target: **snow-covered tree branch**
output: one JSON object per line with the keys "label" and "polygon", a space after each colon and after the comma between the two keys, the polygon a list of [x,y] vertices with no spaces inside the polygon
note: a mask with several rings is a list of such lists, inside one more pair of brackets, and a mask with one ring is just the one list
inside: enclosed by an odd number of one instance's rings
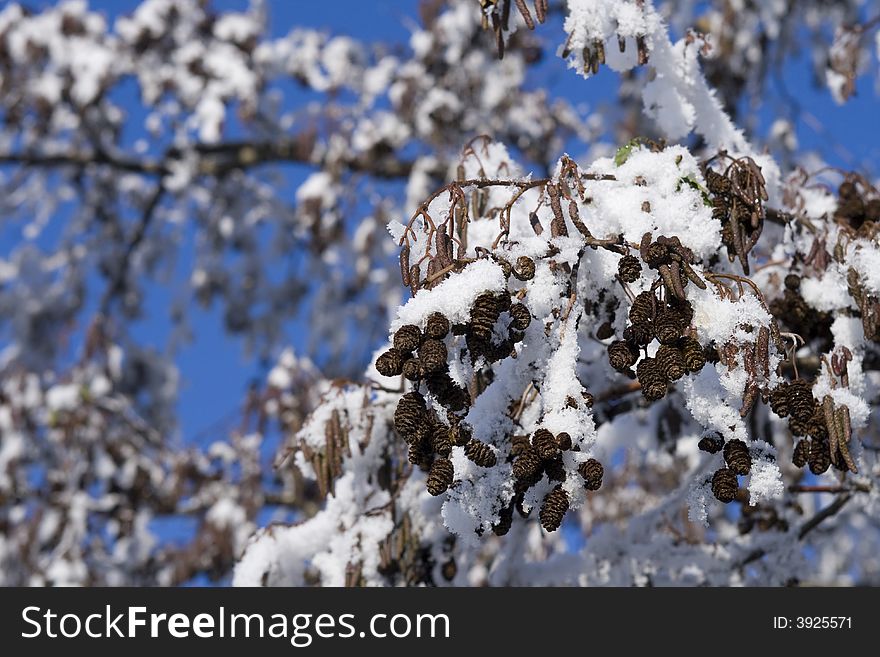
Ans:
{"label": "snow-covered tree branch", "polygon": [[[0,261],[0,584],[179,584],[203,577],[245,585],[708,585],[877,583],[880,343],[880,193],[872,170],[830,166],[829,153],[800,151],[792,131],[804,109],[788,101],[782,78],[800,50],[836,102],[861,93],[878,56],[877,18],[858,1],[789,3],[499,0],[424,0],[407,44],[381,43],[299,26],[273,31],[271,1],[223,13],[200,1],[147,0],[111,20],[81,0],[70,0],[36,13],[14,3],[0,11],[0,214],[16,234]],[[180,349],[200,336],[199,314],[215,310],[236,351],[268,366],[205,441],[179,435]],[[157,288],[164,290],[167,329],[159,343],[139,328]],[[749,105],[774,93],[787,110],[760,127]],[[578,94],[613,73],[616,92],[603,103],[583,105]],[[185,540],[169,540],[161,522],[187,526]]]}

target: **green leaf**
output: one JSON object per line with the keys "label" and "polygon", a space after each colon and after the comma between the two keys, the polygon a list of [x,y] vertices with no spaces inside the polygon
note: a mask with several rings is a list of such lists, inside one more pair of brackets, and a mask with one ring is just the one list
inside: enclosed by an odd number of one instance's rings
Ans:
{"label": "green leaf", "polygon": [[635,148],[641,144],[641,139],[637,137],[632,139],[623,146],[618,149],[614,157],[614,163],[618,167],[625,163],[634,148]]}
{"label": "green leaf", "polygon": [[676,191],[680,191],[682,183],[686,184],[690,187],[700,192],[705,206],[712,207],[712,201],[708,189],[701,185],[692,174],[680,177]]}

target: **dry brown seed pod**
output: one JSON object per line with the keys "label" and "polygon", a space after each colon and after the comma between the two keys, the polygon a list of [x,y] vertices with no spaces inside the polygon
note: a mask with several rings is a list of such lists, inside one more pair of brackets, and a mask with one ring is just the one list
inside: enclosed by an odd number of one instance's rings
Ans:
{"label": "dry brown seed pod", "polygon": [[560,453],[557,456],[543,463],[543,469],[549,480],[552,481],[564,482],[566,478],[566,472],[563,460]]}
{"label": "dry brown seed pod", "polygon": [[398,376],[402,373],[403,363],[410,357],[409,353],[400,350],[392,347],[380,355],[376,361],[376,370],[383,376],[391,377]]}
{"label": "dry brown seed pod", "polygon": [[698,448],[703,451],[714,454],[721,450],[724,445],[724,440],[722,436],[716,432],[715,433],[702,437],[698,444]]}
{"label": "dry brown seed pod", "polygon": [[654,324],[655,331],[658,339],[663,345],[672,345],[676,344],[680,337],[684,328],[684,323],[680,313],[670,309],[665,309],[657,314]]}
{"label": "dry brown seed pod", "polygon": [[454,445],[459,446],[464,446],[472,439],[472,433],[470,428],[465,423],[457,423],[452,430],[452,440]]}
{"label": "dry brown seed pod", "polygon": [[656,337],[654,327],[651,322],[641,322],[637,323],[633,323],[624,330],[623,335],[624,340],[637,347],[648,345]]}
{"label": "dry brown seed pod", "polygon": [[415,351],[418,347],[422,338],[421,330],[416,326],[410,324],[401,326],[396,332],[393,339],[393,346],[401,351],[410,352]]}
{"label": "dry brown seed pod", "polygon": [[770,392],[769,397],[769,404],[773,412],[781,418],[786,418],[789,414],[789,408],[788,383],[786,382],[779,385]]}
{"label": "dry brown seed pod", "polygon": [[566,432],[561,433],[557,434],[556,439],[557,445],[561,451],[566,451],[572,449],[572,440],[570,435]]}
{"label": "dry brown seed pod", "polygon": [[529,436],[525,435],[513,435],[509,437],[511,445],[510,453],[514,458],[519,456],[530,449],[531,446]]}
{"label": "dry brown seed pod", "polygon": [[801,439],[796,445],[793,451],[792,458],[792,462],[796,467],[801,468],[805,466],[809,460],[811,448],[810,441],[809,439]]}
{"label": "dry brown seed pod", "polygon": [[450,322],[441,312],[433,312],[428,318],[426,323],[425,334],[427,337],[441,340],[449,333],[450,327]]}
{"label": "dry brown seed pod", "polygon": [[809,458],[809,467],[811,472],[816,475],[821,474],[827,471],[831,464],[831,459],[829,443],[824,440],[812,440]]}
{"label": "dry brown seed pod", "polygon": [[403,376],[412,382],[420,379],[422,375],[421,361],[417,358],[410,358],[404,362],[402,369]]}
{"label": "dry brown seed pod", "polygon": [[542,428],[536,430],[532,438],[532,444],[538,455],[544,460],[549,460],[553,458],[558,454],[559,450],[555,436],[548,430]]}
{"label": "dry brown seed pod", "polygon": [[510,306],[509,313],[513,321],[512,326],[516,329],[523,331],[528,327],[532,320],[531,314],[528,308],[523,303],[515,303]]}
{"label": "dry brown seed pod", "polygon": [[465,446],[464,450],[465,456],[479,466],[488,468],[496,465],[496,456],[490,446],[476,439],[471,439]]}
{"label": "dry brown seed pod", "polygon": [[516,458],[513,463],[512,470],[515,478],[524,481],[531,480],[537,473],[541,466],[541,458],[533,447],[529,447],[521,452]]}
{"label": "dry brown seed pod", "polygon": [[444,370],[447,366],[447,349],[445,343],[441,340],[432,338],[428,338],[422,342],[418,352],[422,370],[423,372],[428,373],[436,372]]}
{"label": "dry brown seed pod", "polygon": [[417,440],[409,444],[408,453],[408,461],[414,465],[422,469],[428,469],[431,464],[432,454],[428,445],[422,440]]}
{"label": "dry brown seed pod", "polygon": [[735,499],[738,489],[738,484],[736,476],[729,468],[721,468],[713,474],[711,485],[711,489],[714,496],[721,502],[728,503]]}
{"label": "dry brown seed pod", "polygon": [[626,371],[635,363],[638,356],[638,352],[624,340],[620,340],[611,343],[608,347],[609,364],[616,370],[622,372]]}
{"label": "dry brown seed pod", "polygon": [[677,380],[683,376],[687,370],[683,353],[678,348],[665,344],[661,344],[655,355],[658,364],[663,374],[668,380],[673,381]]}
{"label": "dry brown seed pod", "polygon": [[503,536],[508,533],[512,525],[514,507],[513,502],[506,507],[502,508],[499,514],[499,522],[491,528],[493,532],[496,536]]}
{"label": "dry brown seed pod", "polygon": [[518,279],[522,281],[527,281],[532,279],[535,274],[535,264],[533,260],[526,256],[522,256],[517,259],[516,265],[513,269],[513,275]]}
{"label": "dry brown seed pod", "polygon": [[437,496],[446,491],[453,482],[454,470],[452,463],[449,459],[443,458],[437,458],[431,466],[427,481],[427,491],[433,496]]}
{"label": "dry brown seed pod", "polygon": [[589,490],[593,491],[598,490],[601,486],[604,473],[604,468],[600,462],[595,458],[591,458],[579,464],[578,468],[578,472],[585,481],[585,487]]}
{"label": "dry brown seed pod", "polygon": [[556,531],[560,526],[564,516],[569,507],[569,502],[568,495],[559,484],[544,498],[539,514],[540,521],[545,530],[549,532]]}
{"label": "dry brown seed pod", "polygon": [[792,417],[807,423],[812,417],[816,409],[817,405],[816,401],[812,393],[811,387],[808,382],[802,379],[799,379],[792,382],[787,386],[788,408]]}
{"label": "dry brown seed pod", "polygon": [[451,453],[452,445],[450,433],[450,428],[438,422],[430,430],[430,434],[431,446],[434,452],[444,457],[448,457]]}
{"label": "dry brown seed pod", "polygon": [[596,331],[596,338],[599,340],[604,340],[609,338],[614,335],[614,330],[610,322],[607,321],[602,323]]}
{"label": "dry brown seed pod", "polygon": [[502,310],[499,306],[499,299],[493,294],[489,292],[481,294],[477,297],[471,309],[470,318],[470,331],[475,338],[483,342],[488,342],[491,340],[493,328]]}
{"label": "dry brown seed pod", "polygon": [[651,322],[654,319],[657,301],[653,293],[645,291],[636,296],[631,305],[629,313],[630,321],[634,324],[642,324]]}
{"label": "dry brown seed pod", "polygon": [[693,337],[687,336],[682,338],[678,344],[684,358],[685,366],[688,372],[697,372],[701,370],[706,363],[705,351],[700,343]]}
{"label": "dry brown seed pod", "polygon": [[733,473],[740,475],[747,475],[751,468],[751,457],[747,446],[744,441],[738,439],[734,439],[727,442],[724,447],[723,453],[725,461]]}
{"label": "dry brown seed pod", "polygon": [[639,279],[642,267],[640,261],[637,257],[630,255],[624,255],[618,263],[618,273],[621,279],[622,280],[627,283],[632,283]]}
{"label": "dry brown seed pod", "polygon": [[409,442],[423,432],[427,419],[426,403],[423,396],[417,392],[410,392],[403,395],[398,402],[394,416],[395,428],[402,437]]}
{"label": "dry brown seed pod", "polygon": [[646,357],[639,361],[636,372],[638,380],[641,385],[641,390],[645,399],[649,401],[655,401],[660,399],[665,396],[668,388],[668,382],[659,367],[655,358]]}

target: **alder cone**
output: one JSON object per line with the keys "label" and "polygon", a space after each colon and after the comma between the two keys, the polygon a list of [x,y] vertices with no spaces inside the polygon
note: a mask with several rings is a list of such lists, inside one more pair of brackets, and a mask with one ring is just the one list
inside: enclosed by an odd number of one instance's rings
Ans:
{"label": "alder cone", "polygon": [[447,457],[451,454],[452,444],[450,437],[450,428],[438,422],[431,428],[430,433],[431,444],[433,451],[443,457]]}
{"label": "alder cone", "polygon": [[728,503],[735,499],[738,488],[738,484],[736,476],[729,468],[721,468],[713,474],[711,485],[711,489],[714,496],[721,502]]}
{"label": "alder cone", "polygon": [[447,367],[447,349],[445,343],[441,340],[433,338],[427,338],[421,345],[418,352],[422,370],[427,373],[437,372],[443,370]]}
{"label": "alder cone", "polygon": [[422,370],[421,361],[417,358],[410,358],[405,361],[402,368],[402,372],[405,378],[411,381],[416,381],[420,379],[422,375]]}
{"label": "alder cone", "polygon": [[601,486],[604,473],[604,468],[600,462],[595,458],[591,458],[578,465],[578,472],[585,481],[585,487],[589,490],[593,491],[598,490]]}
{"label": "alder cone", "polygon": [[493,328],[502,310],[500,306],[498,298],[492,293],[486,292],[477,297],[471,309],[470,318],[470,331],[475,338],[483,342],[487,343],[491,340]]}
{"label": "alder cone", "polygon": [[670,309],[666,309],[659,313],[654,322],[655,332],[658,340],[664,345],[674,345],[681,336],[684,326],[683,319],[679,313]]}
{"label": "alder cone", "polygon": [[444,338],[450,331],[450,322],[441,312],[435,312],[429,315],[426,325],[425,334],[427,337],[440,340]]}
{"label": "alder cone", "polygon": [[795,445],[792,456],[792,462],[796,467],[801,468],[805,466],[809,460],[811,448],[810,441],[809,439],[802,439]]}
{"label": "alder cone", "polygon": [[653,320],[655,312],[656,300],[652,292],[643,292],[635,297],[630,308],[629,315],[630,321],[634,324],[644,324],[649,323]]}
{"label": "alder cone", "polygon": [[558,485],[545,497],[539,513],[540,522],[546,531],[551,532],[556,531],[562,523],[563,518],[569,507],[569,501],[567,493],[563,489]]}
{"label": "alder cone", "polygon": [[683,356],[686,368],[688,372],[698,372],[705,366],[706,362],[705,352],[701,344],[695,338],[688,336],[684,336],[678,344]]}
{"label": "alder cone", "polygon": [[831,464],[831,460],[830,447],[827,441],[813,440],[811,443],[809,458],[809,468],[812,473],[818,475],[827,471]]}
{"label": "alder cone", "polygon": [[638,356],[637,350],[633,349],[625,340],[620,340],[611,343],[608,347],[608,351],[609,363],[613,369],[622,372],[627,370],[635,363]]}
{"label": "alder cone", "polygon": [[661,344],[655,355],[660,370],[669,381],[675,381],[681,378],[685,374],[687,370],[683,353],[678,348],[670,346],[667,344]]}
{"label": "alder cone", "polygon": [[404,439],[410,442],[420,435],[427,418],[426,404],[423,396],[417,392],[410,392],[403,395],[398,402],[394,416],[395,428]]}
{"label": "alder cone", "polygon": [[527,281],[532,279],[535,274],[535,264],[533,260],[525,256],[521,256],[517,260],[516,264],[512,272],[516,278],[522,281]]}
{"label": "alder cone", "polygon": [[514,458],[519,456],[531,448],[529,436],[523,435],[513,435],[509,437],[511,445],[510,453]]}
{"label": "alder cone", "polygon": [[513,505],[512,503],[506,507],[502,508],[499,514],[499,522],[491,528],[493,532],[496,536],[503,536],[507,534],[512,526],[513,514]]}
{"label": "alder cone", "polygon": [[571,437],[567,432],[562,432],[556,435],[556,442],[559,449],[563,451],[571,450],[573,444]]}
{"label": "alder cone", "polygon": [[412,464],[426,471],[431,465],[432,454],[430,449],[425,440],[421,439],[417,439],[409,444],[408,451],[408,461]]}
{"label": "alder cone", "polygon": [[429,390],[443,406],[453,411],[460,411],[470,406],[470,399],[469,395],[466,391],[453,381],[448,372],[445,369],[441,371],[429,373],[425,378],[425,382]]}
{"label": "alder cone", "polygon": [[618,263],[618,273],[621,279],[622,280],[627,283],[632,283],[640,278],[642,266],[640,261],[637,257],[630,255],[624,255]]}
{"label": "alder cone", "polygon": [[703,451],[714,454],[721,450],[724,445],[724,440],[720,435],[716,434],[715,435],[705,436],[698,442],[698,448]]}
{"label": "alder cone", "polygon": [[409,353],[400,350],[392,347],[380,355],[376,361],[376,370],[383,376],[391,377],[401,375],[404,362],[410,357]]}
{"label": "alder cone", "polygon": [[806,422],[810,420],[815,410],[816,403],[809,385],[806,381],[800,379],[791,383],[787,388],[789,412],[796,419]]}
{"label": "alder cone", "polygon": [[782,383],[771,391],[769,397],[769,405],[774,413],[781,418],[787,417],[790,411],[788,389],[789,383]]}
{"label": "alder cone", "polygon": [[496,457],[492,449],[485,443],[476,439],[471,439],[464,447],[465,456],[477,465],[481,467],[493,467],[496,463]]}
{"label": "alder cone", "polygon": [[729,441],[724,446],[723,453],[725,461],[733,473],[740,475],[747,475],[751,468],[751,457],[747,446],[741,439],[734,439]]}
{"label": "alder cone", "polygon": [[566,473],[564,463],[560,453],[557,456],[543,463],[543,469],[549,480],[553,481],[564,482],[566,478]]}
{"label": "alder cone", "polygon": [[668,388],[668,383],[661,371],[655,358],[644,358],[638,363],[637,370],[637,377],[640,384],[642,393],[645,399],[649,401],[655,401],[660,399],[665,396]]}
{"label": "alder cone", "polygon": [[541,466],[541,458],[533,447],[529,447],[522,452],[513,462],[512,470],[515,478],[524,481],[529,481],[537,474]]}
{"label": "alder cone", "polygon": [[394,335],[393,342],[393,346],[397,349],[407,352],[415,351],[418,347],[421,341],[422,337],[420,329],[416,326],[411,324],[401,326]]}
{"label": "alder cone", "polygon": [[427,480],[427,491],[433,496],[438,496],[445,492],[453,482],[454,470],[452,463],[449,459],[443,458],[439,458],[435,460],[430,469]]}
{"label": "alder cone", "polygon": [[518,330],[523,331],[530,325],[532,318],[530,311],[523,303],[516,303],[511,305],[509,312],[513,321],[512,326]]}
{"label": "alder cone", "polygon": [[543,428],[535,431],[532,439],[532,443],[538,455],[544,460],[549,460],[555,457],[559,453],[559,448],[555,436],[549,431]]}

